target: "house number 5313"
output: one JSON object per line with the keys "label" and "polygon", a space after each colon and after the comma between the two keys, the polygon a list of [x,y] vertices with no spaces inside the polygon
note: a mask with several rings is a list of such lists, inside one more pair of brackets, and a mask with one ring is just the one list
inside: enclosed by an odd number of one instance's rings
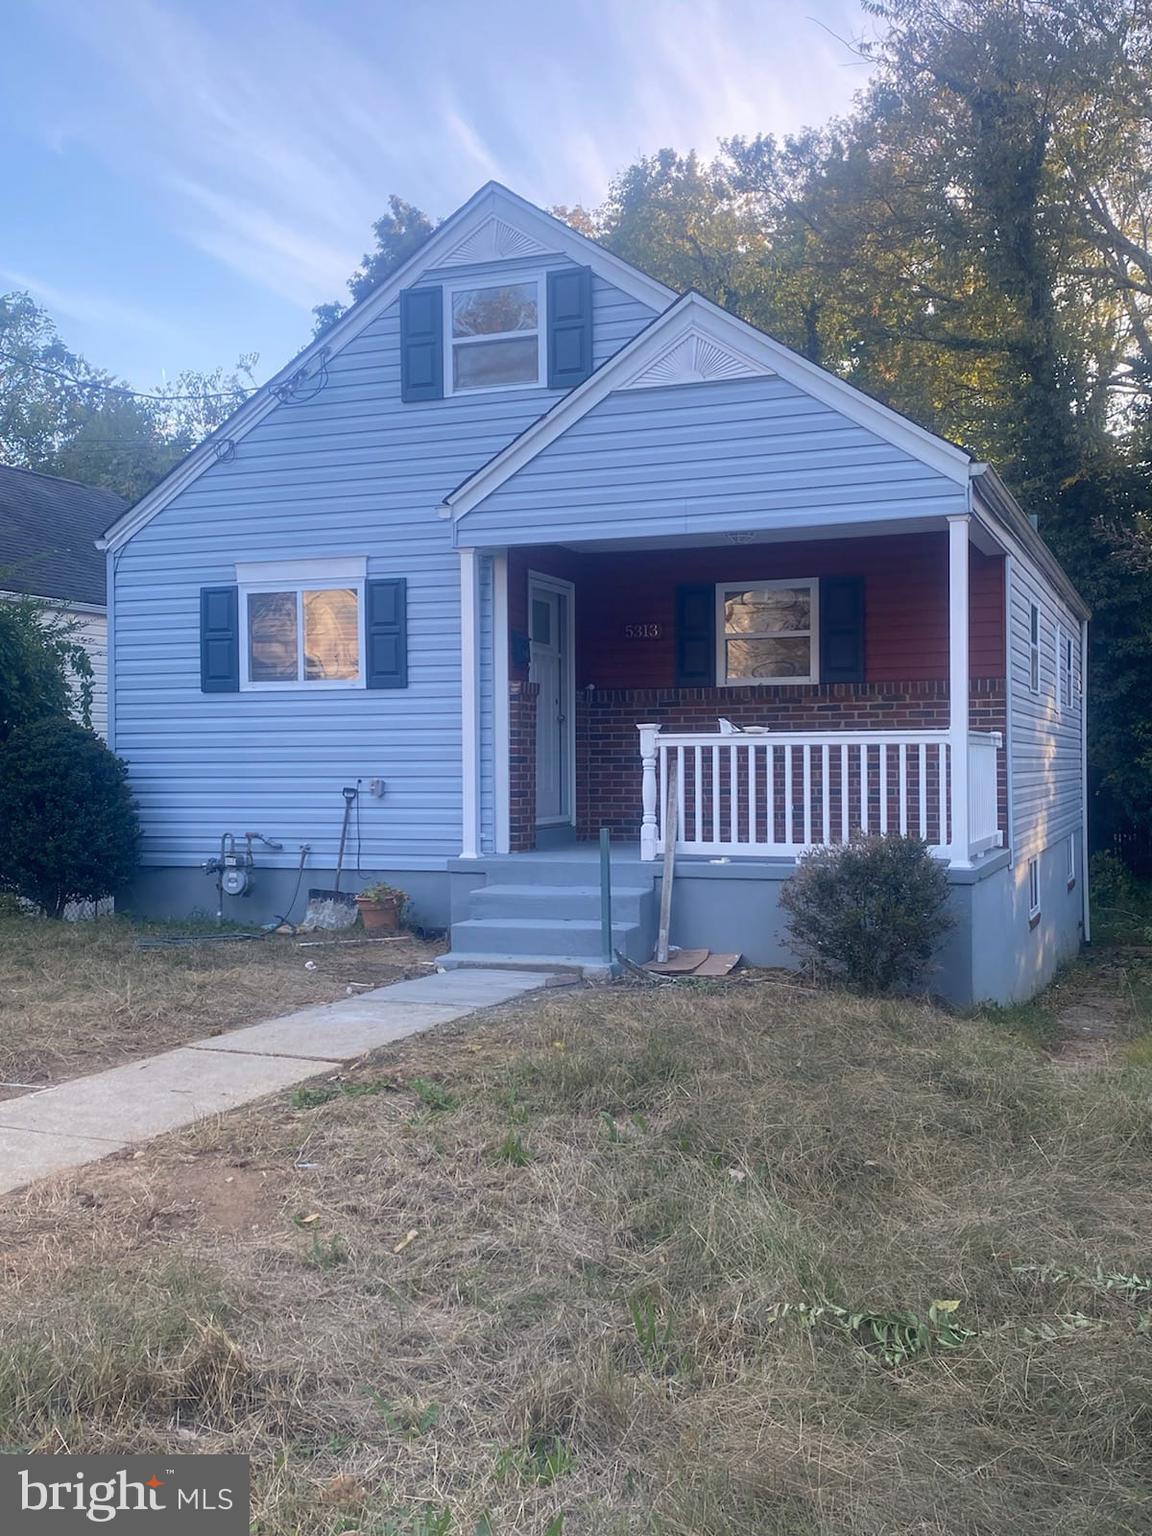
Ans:
{"label": "house number 5313", "polygon": [[624,639],[629,640],[658,640],[662,638],[662,625],[658,623],[633,623],[624,625]]}

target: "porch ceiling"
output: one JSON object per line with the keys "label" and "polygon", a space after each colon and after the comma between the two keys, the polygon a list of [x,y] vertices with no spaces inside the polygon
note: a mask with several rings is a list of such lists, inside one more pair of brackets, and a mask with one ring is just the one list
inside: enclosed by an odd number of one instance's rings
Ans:
{"label": "porch ceiling", "polygon": [[[814,527],[810,525],[720,532],[712,531],[614,539],[557,537],[551,540],[536,539],[512,545],[506,540],[476,547],[493,549],[546,547],[566,549],[574,553],[607,553],[645,550],[706,548],[899,536],[930,532],[943,533],[947,528],[947,518],[942,515],[933,517],[902,518],[870,523],[832,522]],[[970,524],[970,540],[983,554],[992,555],[1005,552],[989,529],[975,518]]]}

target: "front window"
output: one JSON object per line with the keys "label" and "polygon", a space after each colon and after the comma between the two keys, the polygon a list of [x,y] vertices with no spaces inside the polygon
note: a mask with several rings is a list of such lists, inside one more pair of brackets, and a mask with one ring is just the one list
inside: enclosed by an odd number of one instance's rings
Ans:
{"label": "front window", "polygon": [[[241,592],[243,687],[363,687],[362,624],[363,576],[359,561],[344,569],[342,562],[317,562],[256,565],[237,570]],[[332,565],[331,575],[316,569]]]}
{"label": "front window", "polygon": [[746,586],[722,585],[718,590],[718,677],[722,684],[799,684],[817,681],[818,585],[813,579],[754,583]]}
{"label": "front window", "polygon": [[541,351],[542,337],[540,283],[534,278],[519,282],[451,290],[447,313],[451,366],[452,392],[536,385],[542,381]]}

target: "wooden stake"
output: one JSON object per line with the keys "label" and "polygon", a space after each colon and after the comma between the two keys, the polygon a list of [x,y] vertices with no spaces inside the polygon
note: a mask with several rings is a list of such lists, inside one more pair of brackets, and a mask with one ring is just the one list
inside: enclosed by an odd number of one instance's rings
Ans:
{"label": "wooden stake", "polygon": [[679,753],[669,764],[667,777],[666,804],[664,808],[664,858],[657,948],[655,957],[658,964],[665,964],[668,960],[672,891],[675,863],[675,851],[678,834],[678,799]]}

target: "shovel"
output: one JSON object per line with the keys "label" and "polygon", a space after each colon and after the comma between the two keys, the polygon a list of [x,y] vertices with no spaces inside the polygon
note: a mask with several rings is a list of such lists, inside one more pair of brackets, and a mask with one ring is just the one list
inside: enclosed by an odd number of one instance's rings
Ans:
{"label": "shovel", "polygon": [[359,789],[345,786],[342,791],[344,802],[344,812],[339,847],[334,889],[309,889],[306,912],[299,926],[304,931],[343,929],[353,925],[359,916],[354,895],[340,890],[347,837],[352,808],[357,799]]}

